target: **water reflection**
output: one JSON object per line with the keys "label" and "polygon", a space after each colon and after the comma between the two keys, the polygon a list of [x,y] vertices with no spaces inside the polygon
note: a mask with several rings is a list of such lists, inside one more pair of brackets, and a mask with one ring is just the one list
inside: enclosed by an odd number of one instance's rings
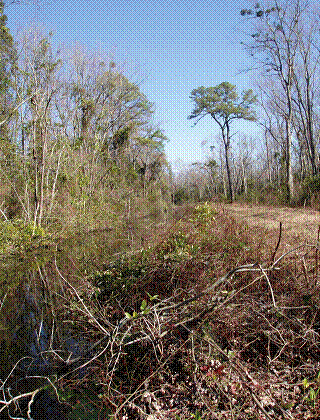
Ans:
{"label": "water reflection", "polygon": [[[3,337],[1,341],[0,363],[1,381],[5,381],[4,391],[6,395],[6,401],[10,400],[9,395],[16,396],[48,385],[47,377],[64,374],[71,367],[66,364],[66,360],[78,360],[72,367],[73,369],[83,363],[82,355],[88,356],[90,344],[85,338],[77,339],[77,335],[70,327],[65,328],[62,321],[52,315],[52,302],[48,303],[48,296],[44,296],[45,289],[32,273],[32,283],[21,283],[19,287],[11,289],[3,303],[0,315],[0,322],[3,332]],[[36,394],[32,408],[35,419],[41,419],[52,420],[65,418],[65,406],[59,403],[52,387],[48,387],[52,389],[44,389]],[[19,400],[19,409],[17,413],[14,404],[10,404],[10,415],[22,418],[27,418],[28,404],[29,396],[24,402],[24,399]],[[85,376],[87,367],[83,367],[75,373],[79,379]]]}
{"label": "water reflection", "polygon": [[[73,325],[70,321],[74,316],[68,300],[71,296],[65,293],[65,287],[55,268],[57,266],[71,283],[87,273],[102,269],[98,265],[108,262],[112,255],[141,247],[140,238],[134,244],[128,235],[124,235],[105,229],[85,235],[80,235],[60,241],[58,246],[41,248],[18,255],[0,255],[0,299],[3,303],[0,313],[0,327],[2,333],[0,339],[0,379],[13,397],[48,385],[47,377],[60,376],[75,370],[74,374],[80,380],[87,375],[88,366],[81,367],[99,349],[94,344],[99,339],[81,333],[81,327]],[[53,420],[66,418],[60,405],[51,387],[43,390],[35,395],[33,413],[35,419]],[[27,410],[27,404],[21,400],[20,408]],[[7,402],[10,398],[6,390]],[[65,361],[74,361],[71,365]]]}

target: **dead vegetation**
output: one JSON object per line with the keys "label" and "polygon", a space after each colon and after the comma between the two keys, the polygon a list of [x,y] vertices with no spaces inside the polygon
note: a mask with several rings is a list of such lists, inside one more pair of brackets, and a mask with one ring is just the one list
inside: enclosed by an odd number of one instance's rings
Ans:
{"label": "dead vegetation", "polygon": [[320,223],[320,212],[309,207],[304,208],[276,207],[261,205],[249,205],[237,203],[223,205],[224,209],[230,213],[238,220],[242,220],[246,223],[252,226],[258,226],[262,228],[266,228],[266,234],[273,238],[279,228],[280,220],[284,229],[281,244],[283,248],[286,244],[294,246],[295,242],[307,240],[313,242],[316,238],[316,233]]}
{"label": "dead vegetation", "polygon": [[[83,412],[89,407],[79,397],[79,390],[96,388],[95,418],[134,419],[275,419],[318,419],[320,415],[319,393],[320,385],[320,358],[319,333],[320,329],[319,292],[320,288],[318,238],[308,242],[302,238],[294,247],[283,252],[281,246],[283,232],[278,231],[272,242],[267,241],[262,228],[239,223],[225,211],[204,204],[196,207],[195,211],[181,211],[177,221],[165,231],[159,232],[158,243],[102,264],[101,269],[82,280],[85,287],[77,290],[56,266],[57,272],[64,287],[63,302],[56,316],[71,320],[76,330],[90,339],[93,347],[79,358],[51,351],[50,356],[64,359],[64,369],[58,376],[55,383],[59,396],[65,395],[65,404]],[[4,385],[2,392],[8,395]]]}

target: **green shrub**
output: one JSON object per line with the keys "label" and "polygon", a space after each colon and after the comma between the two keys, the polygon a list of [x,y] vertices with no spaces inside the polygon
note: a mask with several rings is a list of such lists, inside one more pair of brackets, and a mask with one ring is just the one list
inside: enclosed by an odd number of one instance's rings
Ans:
{"label": "green shrub", "polygon": [[209,202],[205,202],[205,203],[197,205],[195,208],[194,213],[194,218],[190,220],[196,223],[198,223],[205,226],[215,220],[214,216],[216,215],[216,211],[207,203]]}
{"label": "green shrub", "polygon": [[149,254],[150,248],[148,248],[140,251],[137,255],[131,256],[124,256],[117,260],[109,264],[106,270],[95,272],[90,278],[94,286],[98,287],[100,291],[99,296],[101,298],[113,298],[123,295],[145,275],[148,265]]}
{"label": "green shrub", "polygon": [[0,222],[0,252],[2,253],[8,250],[24,250],[30,247],[34,242],[40,238],[44,238],[46,234],[45,230],[41,226],[36,226],[32,223],[24,224],[21,220],[17,220],[11,221],[8,220]]}
{"label": "green shrub", "polygon": [[184,187],[180,187],[174,192],[173,196],[173,200],[174,204],[179,205],[180,205],[189,200],[190,198],[190,196],[186,188]]}
{"label": "green shrub", "polygon": [[[297,201],[297,204],[303,205],[307,204],[308,205],[312,205],[314,208],[315,201],[319,201],[320,197],[319,193],[320,191],[320,173],[319,175],[306,177],[302,183],[301,188],[301,192],[299,196],[296,201]],[[318,206],[319,208],[319,203]]]}

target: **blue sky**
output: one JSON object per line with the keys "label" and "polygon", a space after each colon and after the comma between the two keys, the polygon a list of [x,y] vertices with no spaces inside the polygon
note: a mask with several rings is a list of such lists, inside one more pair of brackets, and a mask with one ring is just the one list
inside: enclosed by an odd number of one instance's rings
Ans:
{"label": "blue sky", "polygon": [[[142,81],[140,88],[155,105],[155,119],[170,140],[166,147],[167,157],[175,170],[188,163],[204,160],[209,151],[209,146],[217,143],[215,139],[220,131],[209,116],[194,127],[192,121],[186,119],[192,110],[192,103],[189,96],[192,89],[202,86],[214,86],[224,81],[237,85],[240,94],[243,89],[253,88],[253,73],[239,72],[253,64],[239,42],[247,40],[245,32],[250,32],[249,23],[240,17],[241,8],[253,6],[254,0],[227,0],[221,1],[199,0],[195,1],[163,0],[39,0],[37,6],[30,1],[8,6],[5,11],[8,17],[8,25],[13,35],[27,27],[38,25],[48,31],[52,30],[54,34],[53,41],[56,46],[63,45],[70,48],[73,44],[82,46],[90,51],[94,51],[124,67],[126,75],[132,75],[133,81]],[[235,131],[248,134],[257,132],[256,126],[250,122],[236,122],[233,126]]]}

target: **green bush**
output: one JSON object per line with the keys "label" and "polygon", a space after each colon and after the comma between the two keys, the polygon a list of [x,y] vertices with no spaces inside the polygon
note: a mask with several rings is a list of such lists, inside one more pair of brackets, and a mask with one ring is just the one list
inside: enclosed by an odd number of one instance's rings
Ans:
{"label": "green bush", "polygon": [[17,220],[11,221],[8,220],[0,222],[0,252],[2,253],[8,250],[24,250],[30,247],[34,242],[40,238],[44,238],[46,234],[45,230],[41,226],[36,226],[32,223],[24,224],[21,220]]}
{"label": "green bush", "polygon": [[173,200],[174,204],[179,205],[180,205],[189,200],[190,198],[190,196],[188,192],[185,187],[180,187],[174,192],[173,196]]}
{"label": "green bush", "polygon": [[100,291],[98,296],[103,299],[108,298],[115,298],[124,294],[145,275],[148,265],[149,255],[150,249],[148,248],[140,251],[137,255],[131,256],[124,256],[108,265],[107,269],[103,271],[97,271],[91,276],[91,280],[94,286],[98,287]]}
{"label": "green bush", "polygon": [[298,197],[297,198],[297,204],[302,205],[310,205],[314,206],[314,202],[320,199],[320,174],[319,174],[315,176],[309,176],[304,179],[301,185],[301,191]]}

